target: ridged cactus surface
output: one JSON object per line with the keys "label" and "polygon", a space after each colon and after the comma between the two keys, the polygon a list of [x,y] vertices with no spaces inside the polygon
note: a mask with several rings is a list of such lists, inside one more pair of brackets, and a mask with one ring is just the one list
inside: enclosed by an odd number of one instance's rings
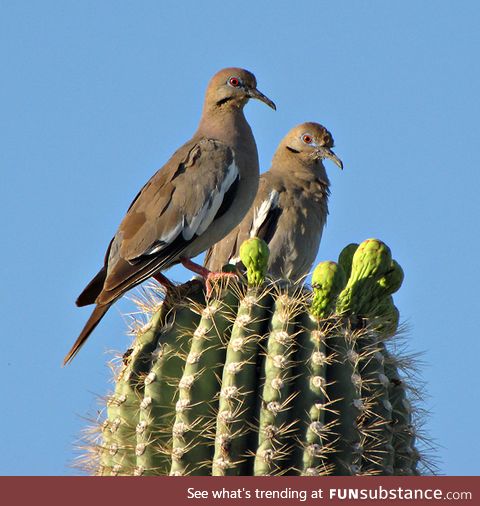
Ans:
{"label": "ridged cactus surface", "polygon": [[386,245],[375,238],[347,246],[340,255],[338,262],[323,262],[315,268],[311,288],[265,279],[268,249],[261,240],[252,239],[240,250],[247,276],[215,282],[210,297],[205,297],[203,283],[192,281],[173,289],[157,307],[147,324],[138,329],[132,346],[124,356],[116,376],[115,391],[107,400],[106,416],[92,450],[91,472],[102,475],[418,475],[421,468],[409,392],[397,365],[404,362],[394,355],[389,343],[397,332],[399,316],[391,296],[402,284],[403,272]]}

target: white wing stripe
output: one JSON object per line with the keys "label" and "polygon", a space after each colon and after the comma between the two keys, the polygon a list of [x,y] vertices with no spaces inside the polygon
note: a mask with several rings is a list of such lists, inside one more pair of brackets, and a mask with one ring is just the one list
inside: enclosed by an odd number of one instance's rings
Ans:
{"label": "white wing stripe", "polygon": [[227,168],[226,175],[218,190],[214,191],[204,205],[197,215],[194,216],[190,225],[184,228],[182,233],[184,238],[187,240],[191,239],[195,233],[199,235],[203,234],[211,224],[222,204],[225,195],[238,176],[238,169],[233,159],[232,164]]}
{"label": "white wing stripe", "polygon": [[148,250],[142,255],[149,255],[154,254],[164,249],[167,245],[171,243],[177,238],[181,231],[184,225],[181,221],[176,226],[165,234],[161,236],[159,240],[159,244]]}
{"label": "white wing stripe", "polygon": [[279,194],[276,190],[272,190],[270,193],[268,198],[262,202],[260,206],[256,207],[254,211],[254,216],[252,224],[250,231],[250,237],[255,237],[258,233],[262,225],[265,221],[267,217],[270,210],[278,206]]}
{"label": "white wing stripe", "polygon": [[210,226],[222,204],[224,196],[238,176],[238,169],[233,159],[232,164],[228,167],[225,176],[219,187],[214,190],[209,196],[201,208],[193,217],[189,224],[183,215],[177,225],[159,238],[157,245],[146,251],[144,254],[149,255],[157,253],[173,242],[181,232],[184,239],[188,241],[196,234],[201,235]]}

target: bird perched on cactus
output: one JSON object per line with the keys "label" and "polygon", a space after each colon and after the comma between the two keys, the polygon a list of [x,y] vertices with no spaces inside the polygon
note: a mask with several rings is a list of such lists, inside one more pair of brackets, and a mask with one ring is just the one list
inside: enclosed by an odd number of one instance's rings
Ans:
{"label": "bird perched on cactus", "polygon": [[323,159],[330,159],[342,169],[344,165],[332,150],[334,143],[332,135],[324,126],[313,122],[307,122],[293,128],[280,143],[273,158],[270,170],[260,176],[259,188],[254,204],[238,227],[208,251],[204,266],[211,270],[218,270],[228,262],[237,263],[240,246],[247,238],[256,236],[264,240],[268,244],[270,251],[268,273],[275,278],[299,279],[308,273],[316,257],[328,211],[328,199],[330,192],[330,183],[323,163]]}
{"label": "bird perched on cactus", "polygon": [[65,364],[72,359],[113,303],[127,291],[152,276],[162,284],[169,285],[169,281],[160,272],[180,262],[186,267],[206,277],[211,274],[190,260],[220,240],[238,224],[252,204],[258,187],[258,154],[252,131],[243,114],[243,108],[250,98],[258,99],[275,109],[274,103],[257,90],[255,75],[241,68],[228,68],[220,71],[212,78],[207,89],[201,121],[196,132],[147,183],[135,198],[107,250],[103,267],[76,300],[78,306],[96,304],[95,309],[65,359]]}

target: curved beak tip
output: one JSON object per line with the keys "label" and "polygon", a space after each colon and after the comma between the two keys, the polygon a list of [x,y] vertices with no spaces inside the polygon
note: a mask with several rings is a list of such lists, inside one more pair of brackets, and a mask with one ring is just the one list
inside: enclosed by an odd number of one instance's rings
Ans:
{"label": "curved beak tip", "polygon": [[267,97],[257,89],[256,88],[254,89],[250,89],[248,94],[251,98],[256,99],[261,101],[270,107],[274,110],[276,110],[277,109],[275,103]]}
{"label": "curved beak tip", "polygon": [[342,160],[329,148],[323,147],[318,149],[318,155],[323,159],[328,159],[330,160],[337,165],[340,169],[341,170],[343,170],[343,164]]}
{"label": "curved beak tip", "polygon": [[338,166],[340,170],[343,170],[343,162],[335,155],[331,157],[328,157]]}

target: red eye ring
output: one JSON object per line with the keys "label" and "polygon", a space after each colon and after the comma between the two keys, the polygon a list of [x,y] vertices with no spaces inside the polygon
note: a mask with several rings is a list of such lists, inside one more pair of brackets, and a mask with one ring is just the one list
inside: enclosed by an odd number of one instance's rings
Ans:
{"label": "red eye ring", "polygon": [[236,87],[240,86],[240,79],[236,77],[230,77],[228,81],[229,85],[233,86],[231,87]]}
{"label": "red eye ring", "polygon": [[303,142],[307,144],[311,144],[313,140],[312,136],[308,135],[310,134],[306,134],[302,136],[302,138]]}

